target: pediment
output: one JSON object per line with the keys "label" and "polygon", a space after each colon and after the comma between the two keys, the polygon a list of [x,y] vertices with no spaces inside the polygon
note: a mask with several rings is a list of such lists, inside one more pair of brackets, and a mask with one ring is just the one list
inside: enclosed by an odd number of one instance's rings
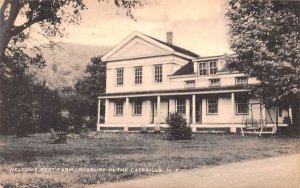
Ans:
{"label": "pediment", "polygon": [[111,50],[108,54],[104,56],[104,60],[107,61],[118,60],[134,58],[145,57],[161,55],[173,53],[171,52],[174,50],[164,45],[162,45],[158,43],[154,40],[150,38],[141,37],[136,35],[128,40],[123,42],[124,43],[120,45]]}

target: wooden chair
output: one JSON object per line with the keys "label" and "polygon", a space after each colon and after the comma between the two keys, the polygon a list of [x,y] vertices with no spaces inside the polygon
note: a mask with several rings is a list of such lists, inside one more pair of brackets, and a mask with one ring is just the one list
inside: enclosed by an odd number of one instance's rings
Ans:
{"label": "wooden chair", "polygon": [[50,130],[51,134],[52,135],[54,139],[54,143],[56,144],[65,143],[67,142],[66,137],[66,132],[55,132],[54,129],[51,128]]}

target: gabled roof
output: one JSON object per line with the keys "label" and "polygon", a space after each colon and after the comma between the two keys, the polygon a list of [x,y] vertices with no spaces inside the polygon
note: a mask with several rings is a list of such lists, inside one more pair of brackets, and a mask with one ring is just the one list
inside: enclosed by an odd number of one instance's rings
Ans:
{"label": "gabled roof", "polygon": [[[139,32],[134,32],[128,36],[116,46],[108,52],[102,57],[103,61],[109,61],[109,59],[110,57],[136,37],[148,42],[164,50],[166,54],[175,54],[186,59],[193,59],[201,57],[197,54],[185,49],[172,44],[167,43],[160,40],[144,34]],[[119,60],[120,59],[116,59],[112,58],[111,61]]]}
{"label": "gabled roof", "polygon": [[172,74],[175,76],[182,75],[186,75],[193,74],[194,72],[194,63],[191,61],[188,62],[188,63],[179,69],[174,73]]}
{"label": "gabled roof", "polygon": [[177,52],[185,54],[193,57],[198,58],[201,56],[195,53],[185,49],[172,44],[168,43],[152,37],[144,34],[142,34],[154,40],[171,48]]}

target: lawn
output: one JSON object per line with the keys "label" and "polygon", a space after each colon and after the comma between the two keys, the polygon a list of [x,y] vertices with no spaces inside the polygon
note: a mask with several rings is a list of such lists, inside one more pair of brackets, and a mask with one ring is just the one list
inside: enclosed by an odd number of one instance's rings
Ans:
{"label": "lawn", "polygon": [[0,137],[0,185],[10,187],[26,186],[31,187],[82,187],[83,185],[119,181],[164,173],[175,172],[198,167],[205,165],[217,165],[253,159],[259,159],[276,156],[292,154],[300,152],[300,139],[294,138],[266,137],[247,136],[243,137],[239,135],[225,134],[194,134],[192,140],[180,141],[170,141],[162,134],[117,133],[111,133],[91,132],[83,138],[71,138],[69,135],[67,144],[52,144],[51,136],[47,134],[34,135],[26,138],[6,137]]}

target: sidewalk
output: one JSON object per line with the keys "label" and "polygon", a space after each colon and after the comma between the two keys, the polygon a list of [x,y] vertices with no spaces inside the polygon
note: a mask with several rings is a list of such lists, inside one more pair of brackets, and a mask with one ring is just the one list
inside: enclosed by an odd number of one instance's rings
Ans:
{"label": "sidewalk", "polygon": [[261,160],[248,161],[244,162],[236,163],[214,167],[203,167],[196,169],[184,171],[176,173],[166,174],[151,177],[115,183],[101,184],[92,186],[92,187],[111,188],[182,188],[186,187],[187,188],[211,187],[216,188],[232,188],[236,187],[251,188],[300,188],[300,154],[278,157]]}

